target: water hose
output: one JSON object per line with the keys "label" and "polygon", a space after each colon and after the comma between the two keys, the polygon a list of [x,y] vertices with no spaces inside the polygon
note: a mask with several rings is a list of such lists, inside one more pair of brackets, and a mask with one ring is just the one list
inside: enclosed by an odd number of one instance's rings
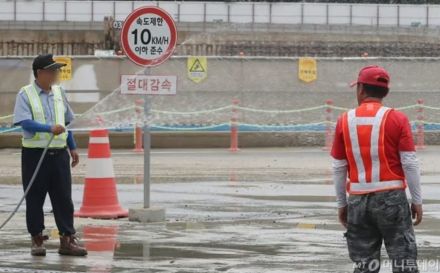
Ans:
{"label": "water hose", "polygon": [[15,208],[6,220],[1,224],[0,229],[1,230],[13,217],[16,213],[26,197],[35,180],[36,177],[41,167],[42,163],[50,145],[54,138],[54,135],[52,134],[45,148],[44,149],[42,154],[35,169],[30,181],[22,197],[19,202]]}

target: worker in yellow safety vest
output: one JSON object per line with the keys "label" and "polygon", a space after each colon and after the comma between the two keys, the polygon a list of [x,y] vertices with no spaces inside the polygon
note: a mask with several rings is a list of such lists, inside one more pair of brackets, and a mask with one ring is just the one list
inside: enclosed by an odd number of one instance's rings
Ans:
{"label": "worker in yellow safety vest", "polygon": [[72,158],[72,168],[78,164],[79,158],[72,132],[67,132],[65,127],[73,120],[74,114],[61,87],[56,84],[60,68],[65,65],[54,61],[51,54],[37,56],[34,60],[32,67],[35,81],[21,88],[17,96],[14,112],[14,124],[21,126],[23,130],[22,145],[22,182],[25,190],[28,186],[44,149],[48,144],[52,133],[54,137],[48,148],[48,150],[36,177],[26,197],[26,218],[27,228],[32,237],[31,254],[35,256],[43,256],[47,254],[43,242],[48,238],[42,234],[45,229],[43,207],[47,193],[49,194],[55,219],[60,235],[60,242],[59,255],[85,256],[88,252],[79,244],[75,234],[73,216],[74,208],[71,196],[71,181],[70,158]]}

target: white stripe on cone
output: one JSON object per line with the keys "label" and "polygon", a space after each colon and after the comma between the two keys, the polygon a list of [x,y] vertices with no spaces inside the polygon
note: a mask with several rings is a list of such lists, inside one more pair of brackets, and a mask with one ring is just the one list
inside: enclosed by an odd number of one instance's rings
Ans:
{"label": "white stripe on cone", "polygon": [[87,161],[86,176],[84,177],[89,178],[114,178],[115,176],[114,174],[112,158],[88,158]]}
{"label": "white stripe on cone", "polygon": [[102,144],[109,143],[109,138],[107,137],[90,137],[89,142],[91,144]]}

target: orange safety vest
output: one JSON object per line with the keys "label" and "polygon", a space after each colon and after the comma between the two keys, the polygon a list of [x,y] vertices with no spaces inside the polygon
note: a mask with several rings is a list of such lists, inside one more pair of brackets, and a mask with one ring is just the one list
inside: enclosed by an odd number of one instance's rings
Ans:
{"label": "orange safety vest", "polygon": [[349,181],[347,184],[347,192],[350,194],[364,194],[368,193],[394,189],[405,189],[406,185],[404,177],[398,175],[391,170],[385,152],[385,131],[384,127],[388,114],[393,110],[378,103],[363,103],[357,108],[349,111],[343,114],[342,123],[343,133],[346,152],[349,168]]}

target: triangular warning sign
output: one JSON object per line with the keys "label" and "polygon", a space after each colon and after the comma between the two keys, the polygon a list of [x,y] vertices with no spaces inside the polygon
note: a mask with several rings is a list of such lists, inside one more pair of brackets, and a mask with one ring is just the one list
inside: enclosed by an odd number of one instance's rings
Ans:
{"label": "triangular warning sign", "polygon": [[206,78],[207,78],[208,65],[206,56],[188,56],[187,63],[187,72],[189,79],[196,83],[200,83],[202,81]]}
{"label": "triangular warning sign", "polygon": [[199,59],[195,59],[195,60],[189,71],[192,72],[205,72],[205,70],[202,65]]}

